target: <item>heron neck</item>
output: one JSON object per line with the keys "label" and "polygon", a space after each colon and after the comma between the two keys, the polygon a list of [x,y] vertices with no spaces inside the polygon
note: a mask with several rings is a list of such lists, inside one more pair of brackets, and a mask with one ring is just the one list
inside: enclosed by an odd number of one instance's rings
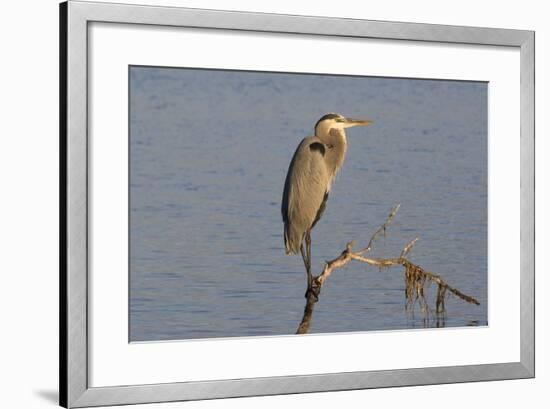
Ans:
{"label": "heron neck", "polygon": [[333,128],[324,132],[320,135],[317,135],[328,148],[325,155],[326,163],[331,173],[335,175],[341,167],[344,161],[347,149],[347,144],[346,135],[344,129]]}

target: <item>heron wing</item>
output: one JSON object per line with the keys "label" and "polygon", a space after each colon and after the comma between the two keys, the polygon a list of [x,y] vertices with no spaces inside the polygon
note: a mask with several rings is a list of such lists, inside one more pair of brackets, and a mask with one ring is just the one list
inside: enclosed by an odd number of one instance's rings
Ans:
{"label": "heron wing", "polygon": [[328,201],[329,192],[327,191],[324,196],[323,200],[320,207],[319,208],[316,216],[314,221],[312,225],[312,229],[320,219],[322,216],[326,207],[327,199]]}
{"label": "heron wing", "polygon": [[282,216],[285,223],[285,242],[290,241],[287,245],[287,252],[298,252],[303,236],[307,230],[311,229],[321,216],[327,196],[330,180],[324,158],[325,146],[317,137],[309,137],[304,139],[298,147],[290,164],[285,183],[282,204]]}

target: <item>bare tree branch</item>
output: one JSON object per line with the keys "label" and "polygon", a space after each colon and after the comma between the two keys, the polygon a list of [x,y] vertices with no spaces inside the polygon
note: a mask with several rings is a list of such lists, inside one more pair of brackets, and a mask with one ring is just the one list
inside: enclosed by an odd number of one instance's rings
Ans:
{"label": "bare tree branch", "polygon": [[[336,269],[343,267],[353,260],[382,268],[400,265],[404,268],[407,308],[414,307],[415,302],[418,301],[422,311],[427,313],[429,309],[424,294],[425,284],[433,282],[438,286],[436,300],[436,313],[441,313],[445,311],[444,301],[447,291],[463,301],[474,304],[479,305],[478,301],[473,297],[466,295],[459,290],[450,286],[438,275],[427,271],[405,258],[413,248],[419,238],[412,239],[402,250],[399,257],[383,259],[364,257],[364,253],[370,252],[375,241],[387,228],[392,221],[400,207],[399,203],[392,210],[384,223],[375,231],[366,247],[358,252],[353,252],[354,241],[348,242],[344,251],[337,257],[326,262],[322,272],[318,276],[314,277],[313,284],[318,294],[326,281]],[[298,334],[306,334],[309,330],[315,304],[318,300],[311,291],[308,296],[302,320],[296,332]]]}

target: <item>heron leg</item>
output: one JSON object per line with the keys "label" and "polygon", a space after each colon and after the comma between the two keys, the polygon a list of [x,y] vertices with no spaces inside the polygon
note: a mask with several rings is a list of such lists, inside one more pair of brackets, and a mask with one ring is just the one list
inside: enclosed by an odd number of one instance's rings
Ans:
{"label": "heron leg", "polygon": [[[319,295],[320,287],[316,286],[313,280],[313,276],[311,273],[311,233],[309,230],[306,234],[306,246],[307,260],[309,267],[308,271],[309,273],[307,278],[308,280],[308,291],[312,292],[315,298],[315,302],[319,300]],[[306,297],[307,299],[307,292]]]}
{"label": "heron leg", "polygon": [[301,253],[306,271],[307,275],[308,290],[309,292],[311,282],[311,278],[310,264],[308,259],[307,248],[307,243],[306,245],[306,249],[304,249],[304,247],[303,242],[300,247]]}
{"label": "heron leg", "polygon": [[308,279],[308,288],[311,288],[313,279],[311,271],[311,238],[309,229],[306,233],[305,237],[306,247],[307,260],[308,266],[307,265]]}
{"label": "heron leg", "polygon": [[[305,236],[306,252],[306,256],[304,259],[306,266],[307,275],[308,283],[308,288],[304,297],[308,298],[310,291],[314,296],[316,302],[318,299],[319,289],[314,286],[313,277],[311,270],[311,238],[310,231],[307,231]],[[304,255],[302,249],[302,257]]]}

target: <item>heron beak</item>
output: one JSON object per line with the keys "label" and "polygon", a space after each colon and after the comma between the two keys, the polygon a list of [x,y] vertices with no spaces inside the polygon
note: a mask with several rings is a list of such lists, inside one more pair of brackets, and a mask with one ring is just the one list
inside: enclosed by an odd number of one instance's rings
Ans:
{"label": "heron beak", "polygon": [[366,126],[371,124],[374,122],[371,120],[359,120],[347,118],[344,121],[344,128],[348,128],[358,126]]}

